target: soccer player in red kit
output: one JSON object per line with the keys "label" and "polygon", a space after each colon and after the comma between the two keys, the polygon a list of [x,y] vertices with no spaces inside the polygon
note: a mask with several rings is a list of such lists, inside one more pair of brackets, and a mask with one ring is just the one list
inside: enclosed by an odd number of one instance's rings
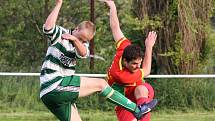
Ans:
{"label": "soccer player in red kit", "polygon": [[[153,32],[149,32],[147,39],[145,40],[145,44],[146,48],[145,55],[143,53],[140,47],[136,45],[132,45],[130,41],[125,37],[124,36],[120,28],[116,7],[114,1],[110,0],[103,0],[108,6],[110,9],[110,24],[113,36],[116,42],[116,53],[113,61],[111,66],[108,71],[108,83],[116,90],[123,94],[132,101],[137,103],[137,105],[144,103],[146,103],[150,101],[154,101],[154,107],[157,103],[156,99],[153,100],[154,94],[153,88],[152,88],[150,84],[146,83],[143,82],[143,78],[148,75],[150,74],[151,68],[152,49],[155,43],[157,36],[156,32],[152,31]],[[119,121],[134,121],[138,120],[143,121],[150,121],[150,113],[148,113],[141,119],[136,119],[134,115],[123,108],[119,107],[116,107],[115,112],[116,110],[117,117]],[[142,60],[143,56],[144,55],[144,59]],[[140,67],[141,65],[142,63],[142,67]]]}

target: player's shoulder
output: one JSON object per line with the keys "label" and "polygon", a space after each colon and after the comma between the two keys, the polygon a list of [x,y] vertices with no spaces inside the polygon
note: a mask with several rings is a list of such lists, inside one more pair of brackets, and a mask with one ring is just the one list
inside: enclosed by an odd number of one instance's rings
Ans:
{"label": "player's shoulder", "polygon": [[130,44],[131,43],[129,39],[125,37],[122,37],[122,38],[116,41],[116,48],[118,48],[124,43]]}
{"label": "player's shoulder", "polygon": [[59,29],[60,30],[64,33],[70,33],[70,30],[66,28],[61,26],[57,26]]}
{"label": "player's shoulder", "polygon": [[117,44],[124,41],[130,41],[127,37],[124,37],[120,38],[120,39],[116,41],[116,45]]}

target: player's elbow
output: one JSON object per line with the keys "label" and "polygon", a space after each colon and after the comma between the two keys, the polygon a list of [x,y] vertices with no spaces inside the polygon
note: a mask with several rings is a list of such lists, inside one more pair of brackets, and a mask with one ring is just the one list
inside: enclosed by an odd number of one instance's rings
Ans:
{"label": "player's elbow", "polygon": [[51,30],[55,25],[56,24],[51,21],[53,20],[47,19],[44,24],[44,28],[47,30]]}
{"label": "player's elbow", "polygon": [[148,70],[144,70],[144,77],[148,76],[149,74],[150,76],[150,71]]}
{"label": "player's elbow", "polygon": [[78,51],[76,52],[78,57],[80,58],[84,58],[82,59],[89,57],[89,50],[84,51],[83,49],[82,51]]}
{"label": "player's elbow", "polygon": [[88,56],[88,54],[86,53],[79,53],[78,56],[80,58],[87,58]]}
{"label": "player's elbow", "polygon": [[85,51],[78,54],[82,57],[86,57],[87,55],[87,51],[86,53]]}
{"label": "player's elbow", "polygon": [[52,29],[54,27],[50,25],[45,23],[44,25],[44,29],[47,30],[47,31]]}

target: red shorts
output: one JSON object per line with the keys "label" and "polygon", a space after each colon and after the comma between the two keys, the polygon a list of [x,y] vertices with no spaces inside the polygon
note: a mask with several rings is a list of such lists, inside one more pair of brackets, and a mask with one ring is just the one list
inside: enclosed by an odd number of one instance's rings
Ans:
{"label": "red shorts", "polygon": [[[117,116],[118,120],[119,121],[134,121],[132,120],[136,119],[132,113],[124,109],[120,111],[116,111]],[[151,116],[150,112],[148,113],[140,120],[138,121],[150,121],[150,114]]]}
{"label": "red shorts", "polygon": [[[123,108],[117,106],[116,109],[115,109],[118,120],[119,121],[134,121],[132,120],[136,119],[132,113]],[[147,88],[149,93],[148,96],[150,102],[154,97],[154,91],[151,85],[147,83],[142,84]],[[133,88],[131,88],[127,90],[126,97],[127,97],[134,102],[136,102],[136,100],[134,96],[134,91],[135,87]],[[150,113],[148,113],[139,121],[150,121]]]}

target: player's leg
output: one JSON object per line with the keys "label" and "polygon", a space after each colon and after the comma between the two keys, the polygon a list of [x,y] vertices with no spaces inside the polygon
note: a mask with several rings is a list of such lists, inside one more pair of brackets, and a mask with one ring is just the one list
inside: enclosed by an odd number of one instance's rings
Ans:
{"label": "player's leg", "polygon": [[[72,110],[73,111],[71,107],[71,102],[65,101],[63,101],[63,98],[66,98],[66,96],[59,96],[62,95],[68,95],[64,93],[60,94],[58,92],[54,91],[42,97],[42,100],[48,109],[61,121],[69,121],[74,118],[74,117],[75,116],[71,117],[72,112],[71,114]],[[59,94],[56,94],[57,93]]]}
{"label": "player's leg", "polygon": [[148,92],[148,96],[149,100],[152,100],[154,97],[154,89],[153,88],[149,83],[145,82],[143,85],[147,88]]}
{"label": "player's leg", "polygon": [[120,109],[122,110],[116,110],[116,113],[118,121],[137,121],[136,117],[130,112],[124,109]]}
{"label": "player's leg", "polygon": [[136,117],[139,118],[143,116],[143,114],[148,113],[146,112],[150,111],[149,109],[152,104],[156,103],[156,100],[148,104],[140,105],[137,109],[137,105],[136,104],[132,102],[123,95],[120,93],[112,89],[107,83],[104,79],[94,78],[81,77],[80,82],[80,86],[79,97],[83,97],[91,94],[95,92],[100,92],[100,96],[107,98],[107,100],[119,106],[123,107],[129,111],[133,112]]}
{"label": "player's leg", "polygon": [[78,112],[76,105],[74,104],[75,105],[71,105],[71,116],[70,121],[82,121]]}
{"label": "player's leg", "polygon": [[137,107],[137,105],[136,104],[132,102],[123,95],[120,93],[112,89],[107,83],[104,79],[97,78],[93,78],[81,77],[80,86],[79,97],[83,97],[91,94],[96,92],[100,92],[100,96],[107,98],[110,102],[123,107],[132,112],[134,112],[139,113],[140,111]]}
{"label": "player's leg", "polygon": [[151,117],[151,112],[148,113],[142,117],[142,119],[138,121],[150,121]]}
{"label": "player's leg", "polygon": [[[142,84],[147,88],[148,92],[148,101],[149,101],[153,100],[154,96],[154,91],[153,87],[149,84],[147,83]],[[150,121],[151,117],[151,113],[150,112],[145,115],[144,116],[140,121]]]}
{"label": "player's leg", "polygon": [[100,78],[92,78],[84,77],[80,77],[80,86],[79,97],[83,97],[93,94],[91,93],[100,92],[107,84],[105,80]]}
{"label": "player's leg", "polygon": [[[136,90],[136,96],[140,96],[136,98],[147,97],[150,102],[153,98],[153,95],[151,95],[151,89],[153,90],[152,86],[150,90],[149,87],[150,86],[148,86],[144,83],[142,87],[140,86],[137,88],[147,88],[146,91],[145,90],[143,94],[142,92],[144,91],[139,91],[142,89],[137,90],[136,88],[138,87],[127,87],[126,90],[126,97],[127,97],[132,100],[132,101],[137,102],[135,95],[134,92],[135,94],[135,88]],[[132,120],[136,121],[136,119],[133,115],[133,114],[121,108],[117,107],[116,109],[116,113],[117,115],[118,121],[134,121]],[[150,117],[151,113],[150,112],[146,114],[138,121],[150,121]],[[141,104],[140,101],[139,104]]]}
{"label": "player's leg", "polygon": [[135,93],[134,93],[136,100],[137,104],[141,104],[145,102],[149,102],[149,101],[153,100],[154,96],[154,91],[153,87],[149,84],[145,82],[144,84],[140,85],[135,88]]}
{"label": "player's leg", "polygon": [[137,98],[144,97],[148,98],[148,89],[144,86],[146,85],[140,85],[136,87],[135,90],[135,97]]}
{"label": "player's leg", "polygon": [[41,98],[43,102],[52,113],[61,121],[70,121],[71,119],[74,121],[81,121],[79,116],[77,112],[75,110],[73,111],[72,105],[74,105],[74,102],[78,99],[80,83],[80,78],[76,76],[70,76],[62,78],[61,82],[57,87],[57,88],[48,93]]}
{"label": "player's leg", "polygon": [[138,105],[141,104],[146,103],[148,100],[148,90],[144,85],[140,85],[136,87],[134,93],[136,100],[136,101]]}
{"label": "player's leg", "polygon": [[[138,120],[136,119],[132,113],[126,110],[122,110],[122,111],[119,112],[121,113],[117,113],[117,117],[118,121],[136,121]],[[150,112],[146,114],[139,120],[138,121],[145,121],[150,121],[150,117],[151,113]]]}

